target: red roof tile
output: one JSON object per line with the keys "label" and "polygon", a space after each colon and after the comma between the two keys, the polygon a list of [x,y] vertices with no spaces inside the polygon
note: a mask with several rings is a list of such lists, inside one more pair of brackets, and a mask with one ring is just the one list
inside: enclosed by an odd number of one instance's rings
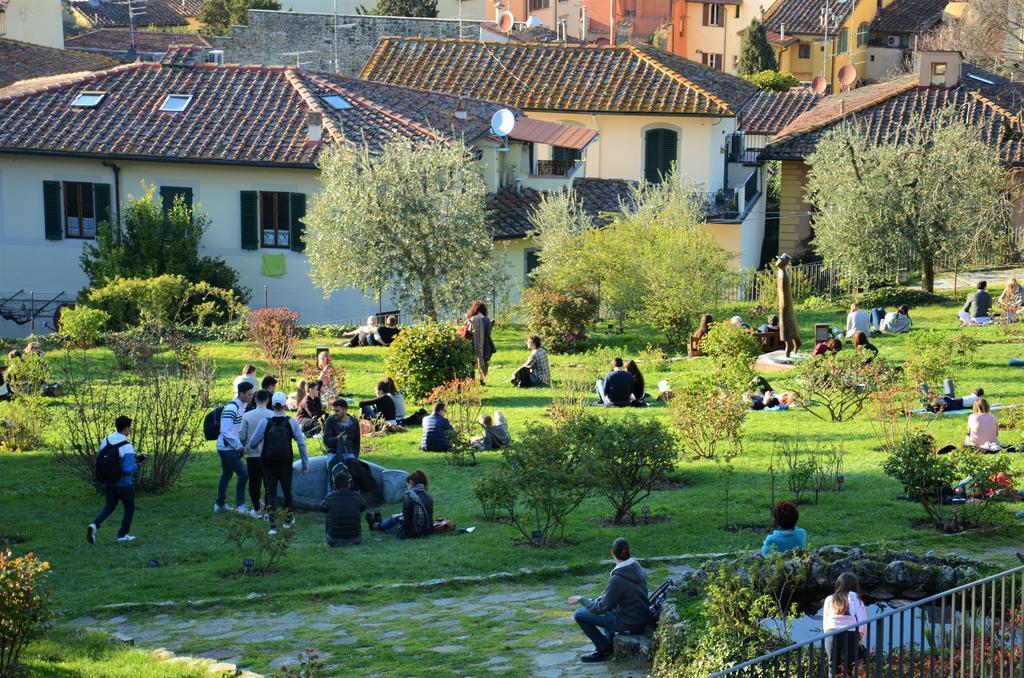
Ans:
{"label": "red roof tile", "polygon": [[[147,0],[143,9],[144,13],[136,18],[136,26],[184,26],[188,24],[187,19],[196,16],[202,0]],[[96,27],[129,26],[128,6],[126,2],[111,0],[101,0],[95,3],[91,0],[70,0],[70,6],[91,22]]]}
{"label": "red roof tile", "polygon": [[361,74],[364,79],[503,102],[527,110],[624,113],[654,113],[732,116],[758,89],[741,79],[648,46],[633,45],[606,47],[557,44],[500,43],[419,38],[382,38]]}
{"label": "red roof tile", "polygon": [[[765,29],[778,34],[784,32],[787,37],[794,34],[815,35],[824,35],[825,29],[821,23],[821,14],[827,4],[833,20],[828,27],[828,33],[835,33],[846,20],[858,0],[779,0],[775,0],[765,13],[764,20]],[[874,0],[859,0],[863,2],[874,2]]]}
{"label": "red roof tile", "polygon": [[880,12],[872,23],[871,30],[886,33],[905,33],[916,34],[933,27],[941,21],[947,0],[896,0]]}
{"label": "red roof tile", "polygon": [[822,96],[808,89],[801,89],[796,91],[780,93],[776,92],[760,92],[745,106],[738,116],[737,129],[749,134],[775,135],[800,115],[814,107],[822,100]]}
{"label": "red roof tile", "polygon": [[[530,188],[516,189],[506,188],[488,196],[488,212],[493,237],[497,239],[512,239],[525,237],[536,229],[529,220],[541,203],[544,193]],[[617,179],[590,179],[577,179],[571,189],[585,211],[598,226],[606,225],[607,219],[601,214],[621,212],[621,204],[631,204],[634,182]]]}
{"label": "red roof tile", "polygon": [[17,81],[67,73],[104,69],[116,65],[116,61],[105,56],[70,50],[59,49],[0,38],[0,89]]}
{"label": "red roof tile", "polygon": [[[121,53],[133,48],[130,30],[117,28],[104,28],[64,39],[67,48],[108,53]],[[139,52],[155,53],[164,52],[172,45],[195,45],[210,48],[211,44],[205,37],[195,34],[146,31],[135,31],[135,48]]]}
{"label": "red roof tile", "polygon": [[511,139],[560,147],[581,150],[597,139],[599,133],[595,130],[589,128],[567,125],[522,117],[516,120],[515,126],[509,135]]}

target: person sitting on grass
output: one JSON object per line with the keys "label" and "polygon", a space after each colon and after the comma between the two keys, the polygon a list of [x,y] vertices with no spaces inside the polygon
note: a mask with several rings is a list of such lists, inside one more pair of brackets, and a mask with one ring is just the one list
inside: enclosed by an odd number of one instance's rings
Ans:
{"label": "person sitting on grass", "polygon": [[632,390],[633,402],[636,405],[643,405],[649,396],[645,390],[645,381],[643,375],[636,362],[631,359],[625,364],[625,369],[633,378],[633,386]]}
{"label": "person sitting on grass", "polygon": [[778,333],[780,330],[779,316],[773,314],[768,320],[768,322],[759,326],[757,331],[760,333],[770,333],[768,332]]}
{"label": "person sitting on grass", "polygon": [[507,421],[501,411],[495,411],[494,415],[480,415],[479,422],[484,431],[483,436],[474,436],[470,442],[476,448],[487,451],[507,448],[511,442]]}
{"label": "person sitting on grass", "polygon": [[286,403],[287,409],[291,411],[296,411],[306,395],[307,391],[307,381],[301,378],[297,383],[296,390],[288,395]]}
{"label": "person sitting on grass", "polygon": [[397,424],[401,425],[406,417],[406,406],[404,396],[398,391],[396,383],[392,377],[388,377],[384,380],[387,395],[391,398],[394,403],[395,409],[395,420]]}
{"label": "person sitting on grass", "polygon": [[551,385],[551,377],[549,359],[546,349],[542,348],[541,338],[536,335],[530,335],[527,340],[527,346],[531,352],[525,363],[517,369],[510,382],[515,386],[523,388],[547,385]]}
{"label": "person sitting on grass", "polygon": [[973,412],[968,418],[968,432],[965,441],[965,445],[976,448],[987,450],[997,450],[1001,448],[998,438],[998,423],[995,416],[991,413],[988,401],[983,397],[978,397],[973,404]]}
{"label": "person sitting on grass", "polygon": [[987,290],[987,281],[978,281],[976,291],[968,297],[962,309],[958,314],[961,327],[972,325],[980,325],[992,323],[991,313],[992,299]]}
{"label": "person sitting on grass", "polygon": [[912,325],[912,321],[909,315],[909,306],[903,303],[896,311],[885,314],[878,326],[879,332],[891,334],[904,333],[909,331]]}
{"label": "person sitting on grass", "polygon": [[[825,599],[823,611],[823,632],[827,633],[834,630],[854,626],[867,620],[867,611],[859,595],[859,582],[855,574],[846,571],[837,578],[834,593]],[[866,658],[866,651],[863,646],[867,631],[867,625],[861,625],[834,636],[824,644],[828,659],[830,676],[855,673],[854,666],[858,659]]]}
{"label": "person sitting on grass", "polygon": [[378,322],[375,316],[368,317],[365,325],[357,327],[353,330],[344,333],[341,335],[352,339],[345,345],[349,347],[368,346],[373,346],[377,345]]}
{"label": "person sitting on grass", "polygon": [[1019,314],[1024,304],[1024,292],[1021,287],[1016,278],[1012,278],[1007,284],[999,298],[998,302],[1008,322],[1016,322]]}
{"label": "person sitting on grass", "polygon": [[24,355],[36,355],[41,358],[45,356],[45,352],[39,343],[34,341],[27,344],[24,350]]}
{"label": "person sitting on grass", "polygon": [[853,303],[847,316],[846,323],[846,330],[845,334],[846,338],[852,338],[858,330],[869,335],[871,328],[871,319],[867,311],[859,309],[858,304]]}
{"label": "person sitting on grass", "polygon": [[612,360],[611,370],[601,379],[596,382],[596,390],[602,404],[612,407],[625,407],[630,405],[633,399],[634,377],[626,371],[621,357],[617,357]]}
{"label": "person sitting on grass", "polygon": [[275,393],[272,398],[273,415],[261,421],[250,437],[248,445],[252,448],[262,445],[261,458],[261,467],[266,484],[268,512],[271,527],[270,536],[276,535],[276,523],[275,516],[278,505],[278,487],[283,492],[286,517],[284,528],[290,528],[295,522],[292,514],[293,440],[298,447],[300,453],[302,473],[308,473],[308,454],[306,440],[300,426],[296,420],[289,417],[285,409],[286,399],[283,393]]}
{"label": "person sitting on grass", "polygon": [[1,362],[0,365],[0,401],[11,400],[12,394],[9,386],[4,379],[5,367]]}
{"label": "person sitting on grass", "polygon": [[377,422],[376,428],[380,430],[387,426],[396,426],[396,402],[388,393],[388,385],[386,381],[379,381],[376,386],[376,398],[366,400],[358,402],[362,415],[367,419]]}
{"label": "person sitting on grass", "polygon": [[807,547],[807,537],[805,529],[796,527],[799,517],[799,512],[795,504],[787,501],[782,501],[777,503],[773,509],[773,518],[778,527],[765,538],[761,551],[762,556],[768,556],[772,553],[782,553],[798,548],[802,549]]}
{"label": "person sitting on grass", "polygon": [[324,415],[323,404],[321,398],[322,381],[315,381],[307,384],[306,395],[299,404],[296,414],[296,418],[305,436],[311,436],[320,433]]}
{"label": "person sitting on grass", "polygon": [[393,315],[389,315],[385,320],[384,326],[378,328],[373,340],[378,344],[384,346],[388,346],[393,342],[395,338],[401,331],[398,325],[398,318]]}
{"label": "person sitting on grass", "polygon": [[614,655],[613,637],[618,633],[642,633],[651,622],[646,571],[637,560],[631,556],[629,544],[624,538],[616,538],[613,543],[611,552],[616,564],[611,573],[607,587],[601,596],[595,599],[574,595],[568,598],[568,605],[581,605],[574,615],[574,620],[595,646],[595,652],[580,657],[581,662],[590,663],[606,661]]}
{"label": "person sitting on grass", "polygon": [[812,357],[816,357],[824,355],[828,353],[836,354],[841,350],[843,345],[841,340],[836,337],[833,337],[825,341],[819,342],[812,351]]}
{"label": "person sitting on grass", "polygon": [[700,343],[709,332],[713,321],[711,313],[702,315],[696,332],[691,336],[688,348],[688,354],[691,358],[703,354],[700,350]]}
{"label": "person sitting on grass", "polygon": [[450,451],[452,446],[451,438],[454,434],[454,429],[446,416],[446,405],[442,402],[436,402],[433,407],[433,413],[423,418],[421,450],[431,452],[445,452]]}
{"label": "person sitting on grass", "polygon": [[867,333],[863,331],[857,330],[852,334],[852,343],[856,352],[867,352],[872,354],[871,358],[868,359],[869,362],[878,355],[879,351],[877,347],[870,342]]}
{"label": "person sitting on grass", "polygon": [[367,513],[366,518],[370,531],[382,531],[402,539],[419,538],[433,534],[433,498],[427,491],[429,484],[425,472],[417,469],[406,477],[406,489],[402,512],[382,520],[380,512],[372,514]]}
{"label": "person sitting on grass", "polygon": [[325,501],[326,516],[325,521],[326,542],[331,547],[341,547],[361,544],[361,514],[366,508],[366,503],[361,493],[352,488],[352,480],[345,464],[337,465],[331,474],[333,490],[327,494]]}

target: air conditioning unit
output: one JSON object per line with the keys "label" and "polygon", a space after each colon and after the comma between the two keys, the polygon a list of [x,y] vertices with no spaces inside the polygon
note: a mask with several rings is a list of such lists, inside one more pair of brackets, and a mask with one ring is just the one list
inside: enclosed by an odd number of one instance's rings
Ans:
{"label": "air conditioning unit", "polygon": [[220,65],[224,64],[224,50],[211,50],[206,53],[204,60],[205,63]]}
{"label": "air conditioning unit", "polygon": [[888,47],[899,47],[899,36],[888,36],[886,41]]}

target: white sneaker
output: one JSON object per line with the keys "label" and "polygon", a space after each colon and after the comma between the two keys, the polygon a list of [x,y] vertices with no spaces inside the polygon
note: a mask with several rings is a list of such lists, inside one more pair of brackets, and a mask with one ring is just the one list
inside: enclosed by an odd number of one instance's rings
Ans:
{"label": "white sneaker", "polygon": [[276,536],[277,534],[277,530],[273,528],[268,531],[269,536]]}
{"label": "white sneaker", "polygon": [[255,509],[253,509],[248,512],[249,516],[255,519],[258,519],[263,517],[261,512]]}
{"label": "white sneaker", "polygon": [[226,503],[222,506],[215,503],[213,510],[215,514],[223,511],[228,512],[233,510],[233,507],[229,504]]}
{"label": "white sneaker", "polygon": [[118,543],[119,542],[129,542],[133,541],[137,538],[136,537],[129,534],[130,535],[125,535],[117,538]]}
{"label": "white sneaker", "polygon": [[250,512],[247,505],[243,504],[241,504],[236,509],[238,513],[245,515],[249,515]]}
{"label": "white sneaker", "polygon": [[90,544],[94,544],[95,542],[97,530],[98,529],[94,524],[90,524],[87,528],[87,542]]}

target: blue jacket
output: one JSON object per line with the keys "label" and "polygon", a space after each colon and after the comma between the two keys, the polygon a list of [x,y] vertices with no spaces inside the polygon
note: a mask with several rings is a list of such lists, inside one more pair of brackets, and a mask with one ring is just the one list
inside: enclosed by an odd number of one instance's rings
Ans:
{"label": "blue jacket", "polygon": [[807,542],[807,538],[806,531],[802,528],[797,527],[792,530],[786,530],[776,529],[766,537],[761,552],[763,556],[768,556],[773,550],[777,553],[782,553],[799,548],[806,548]]}
{"label": "blue jacket", "polygon": [[115,484],[118,486],[127,486],[129,487],[134,485],[134,477],[138,467],[135,460],[135,454],[133,446],[127,439],[124,435],[118,432],[114,432],[107,436],[101,444],[100,449],[108,442],[113,445],[125,442],[119,449],[122,474],[121,479]]}
{"label": "blue jacket", "polygon": [[424,417],[422,425],[423,430],[421,446],[422,450],[426,451],[443,452],[451,449],[451,444],[449,433],[454,430],[448,419],[438,414],[432,414]]}

